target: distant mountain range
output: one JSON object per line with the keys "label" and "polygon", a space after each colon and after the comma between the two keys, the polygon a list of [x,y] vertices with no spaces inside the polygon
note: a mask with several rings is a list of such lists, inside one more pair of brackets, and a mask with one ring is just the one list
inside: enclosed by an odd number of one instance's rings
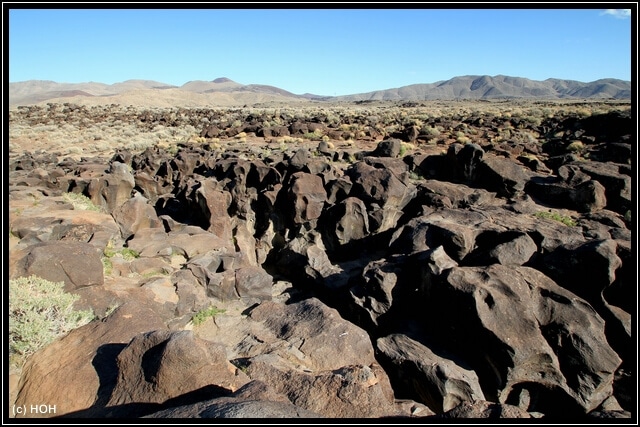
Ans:
{"label": "distant mountain range", "polygon": [[482,75],[484,76],[463,76],[428,84],[418,84],[357,94],[341,96],[324,96],[309,94],[298,95],[277,87],[258,84],[241,84],[224,77],[209,81],[190,81],[179,87],[151,80],[129,80],[111,85],[93,82],[85,83],[59,83],[51,81],[33,80],[9,83],[9,106],[28,105],[46,102],[70,102],[88,105],[112,103],[126,105],[165,106],[212,106],[252,105],[269,102],[294,102],[317,101],[333,102],[453,100],[526,99],[631,99],[631,82],[617,79],[602,79],[587,83],[572,80],[550,79],[539,81],[519,77]]}
{"label": "distant mountain range", "polygon": [[482,75],[484,76],[465,76],[455,77],[449,80],[428,84],[418,84],[360,94],[336,97],[342,101],[386,100],[404,100],[417,101],[424,100],[485,99],[535,98],[548,99],[581,98],[590,99],[631,99],[631,82],[615,79],[603,79],[587,83],[571,80],[549,79],[542,81],[537,81],[519,77]]}

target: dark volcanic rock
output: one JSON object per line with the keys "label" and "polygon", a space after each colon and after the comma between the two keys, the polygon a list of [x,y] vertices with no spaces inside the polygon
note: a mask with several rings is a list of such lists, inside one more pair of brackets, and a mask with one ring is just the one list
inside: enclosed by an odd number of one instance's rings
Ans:
{"label": "dark volcanic rock", "polygon": [[370,366],[356,365],[350,365],[328,371],[308,372],[283,368],[278,360],[271,357],[259,356],[251,359],[247,369],[250,376],[268,384],[278,392],[287,396],[295,405],[328,418],[376,418],[399,415],[399,411],[396,409],[392,390],[386,375],[377,363]]}
{"label": "dark volcanic rock", "polygon": [[319,176],[301,172],[295,172],[290,179],[290,188],[288,195],[292,207],[293,217],[293,223],[299,224],[318,219],[323,211],[326,198],[326,192],[323,186],[322,180]]}
{"label": "dark volcanic rock", "polygon": [[538,271],[527,267],[510,268],[498,265],[486,267],[455,267],[445,272],[441,283],[432,286],[428,314],[429,321],[449,326],[430,331],[451,344],[476,372],[488,400],[517,405],[526,410],[550,414],[586,413],[596,408],[610,395],[614,372],[622,361],[608,344],[604,334],[604,322],[588,303],[558,285]]}
{"label": "dark volcanic rock", "polygon": [[285,417],[304,418],[317,418],[321,415],[310,412],[291,404],[288,398],[284,395],[278,393],[264,382],[257,380],[252,380],[233,393],[229,398],[220,399],[225,406],[215,410],[215,415],[219,414],[224,417],[269,418],[281,418]]}
{"label": "dark volcanic rock", "polygon": [[463,144],[455,143],[449,146],[447,153],[447,159],[450,169],[447,174],[449,178],[456,181],[469,182],[473,182],[477,179],[478,168],[484,156],[484,151],[478,144]]}
{"label": "dark volcanic rock", "polygon": [[428,347],[402,334],[394,334],[378,339],[376,344],[382,358],[393,365],[393,371],[404,389],[408,389],[421,401],[438,413],[449,411],[464,402],[474,402],[478,400],[484,400],[484,396],[474,371],[466,369],[458,365],[455,361],[436,354]]}
{"label": "dark volcanic rock", "polygon": [[573,187],[553,179],[534,179],[527,183],[526,190],[528,193],[542,201],[549,203],[555,206],[576,210],[580,212],[591,212],[603,209],[607,204],[605,189],[598,181],[590,180],[585,181],[578,184]]}
{"label": "dark volcanic rock", "polygon": [[248,419],[301,418],[306,419],[325,418],[318,414],[299,407],[287,401],[273,401],[262,397],[258,399],[232,395],[231,397],[224,397],[158,411],[143,417],[153,419],[170,419],[174,418],[187,419],[202,419],[221,418],[226,419],[233,418]]}
{"label": "dark volcanic rock", "polygon": [[20,277],[34,275],[53,282],[64,282],[64,287],[67,292],[83,287],[100,285],[104,283],[103,267],[100,254],[93,246],[87,243],[73,242],[46,242],[30,246],[27,253],[17,265],[11,277]]}
{"label": "dark volcanic rock", "polygon": [[490,191],[495,191],[499,196],[506,197],[512,197],[524,191],[526,183],[531,179],[532,172],[531,172],[514,162],[506,159],[492,156],[485,156],[478,165],[476,176],[475,184]]}
{"label": "dark volcanic rock", "polygon": [[502,404],[485,401],[477,401],[475,402],[465,402],[443,414],[427,417],[431,419],[511,419],[532,418],[530,414],[524,410],[516,406],[507,404]]}
{"label": "dark volcanic rock", "polygon": [[135,185],[135,179],[128,166],[125,164],[117,162],[112,162],[107,174],[102,177],[93,178],[88,185],[87,191],[94,204],[105,209],[109,212],[112,212],[126,202],[131,197],[133,189]]}
{"label": "dark volcanic rock", "polygon": [[[421,103],[405,104],[401,115],[364,105],[354,111],[326,112],[324,107],[309,117],[302,110],[245,108],[227,112],[207,108],[136,112],[134,108],[104,107],[94,121],[93,109],[70,104],[16,108],[9,119],[21,118],[30,127],[61,120],[86,130],[91,123],[109,123],[110,117],[152,133],[160,126],[201,128],[201,136],[168,148],[150,147],[138,154],[120,148],[109,158],[59,159],[59,153],[18,153],[11,143],[9,170],[9,277],[32,274],[65,283],[65,289],[81,296],[77,306],[103,315],[117,303],[128,302],[111,316],[75,330],[33,355],[25,366],[16,404],[48,403],[66,418],[194,417],[373,418],[389,419],[526,418],[589,420],[636,415],[634,317],[637,284],[633,240],[632,173],[633,129],[630,112],[586,116],[542,102],[535,112],[510,117],[460,110],[451,116],[424,114]],[[103,212],[81,211],[63,192],[88,195]],[[226,310],[201,324],[191,321],[196,313],[214,306]],[[320,142],[306,140],[312,131],[328,136]],[[135,251],[140,256],[129,260],[119,248]],[[454,142],[462,132],[468,137],[468,144]],[[276,139],[290,134],[302,137],[294,140]]]}
{"label": "dark volcanic rock", "polygon": [[[62,415],[76,413],[80,416],[93,417],[102,417],[103,409],[116,383],[118,372],[116,365],[116,357],[135,335],[152,330],[160,330],[166,327],[164,322],[156,313],[157,308],[153,305],[132,299],[118,308],[105,320],[97,320],[75,330],[34,354],[24,368],[16,404],[25,405],[34,401],[45,402],[56,407],[56,415]],[[64,393],[60,392],[60,385],[64,385]],[[43,417],[49,416],[45,413]]]}
{"label": "dark volcanic rock", "polygon": [[381,157],[389,157],[396,158],[400,153],[402,144],[400,140],[391,138],[393,139],[387,139],[379,142],[375,150],[373,151],[372,156]]}
{"label": "dark volcanic rock", "polygon": [[365,331],[340,317],[338,312],[315,298],[311,298],[294,304],[284,305],[274,302],[264,302],[254,309],[250,315],[252,320],[264,323],[266,327],[279,337],[290,342],[299,342],[297,349],[305,355],[305,366],[315,370],[333,370],[350,365],[369,365],[375,362],[374,351],[369,338]]}
{"label": "dark volcanic rock", "polygon": [[577,162],[573,164],[578,167],[581,172],[589,176],[594,180],[599,182],[605,189],[605,194],[607,202],[607,209],[612,210],[624,215],[631,207],[631,177],[625,172],[626,166],[612,163],[592,162]]}
{"label": "dark volcanic rock", "polygon": [[364,239],[369,233],[369,221],[366,207],[363,201],[354,197],[348,197],[325,211],[323,223],[319,227],[323,233],[323,238],[326,243],[328,249],[334,251],[340,247],[354,241]]}
{"label": "dark volcanic rock", "polygon": [[224,346],[194,337],[191,331],[155,331],[135,336],[117,357],[118,378],[105,409],[133,403],[163,403],[168,400],[211,385],[232,392],[248,382],[248,377],[228,362]]}
{"label": "dark volcanic rock", "polygon": [[142,195],[138,195],[128,200],[119,207],[112,213],[115,220],[120,228],[122,236],[125,240],[134,235],[139,230],[143,228],[158,228],[163,226],[157,215],[156,211],[150,203]]}

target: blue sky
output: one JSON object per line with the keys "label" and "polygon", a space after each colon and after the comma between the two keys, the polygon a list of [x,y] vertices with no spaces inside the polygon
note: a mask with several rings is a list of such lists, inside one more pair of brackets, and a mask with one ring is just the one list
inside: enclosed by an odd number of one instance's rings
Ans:
{"label": "blue sky", "polygon": [[192,80],[212,80],[219,77],[227,77],[239,83],[273,85],[297,94],[340,95],[360,93],[420,83],[432,83],[464,75],[505,75],[540,80],[555,78],[589,82],[603,78],[632,79],[631,10],[579,9],[542,9],[534,3],[531,9],[435,9],[423,4],[410,9],[330,9],[318,3],[318,9],[285,9],[282,5],[275,9],[146,9],[146,4],[139,9],[9,9],[9,82],[35,79],[69,83],[98,82],[110,84],[132,79],[154,80],[178,86]]}

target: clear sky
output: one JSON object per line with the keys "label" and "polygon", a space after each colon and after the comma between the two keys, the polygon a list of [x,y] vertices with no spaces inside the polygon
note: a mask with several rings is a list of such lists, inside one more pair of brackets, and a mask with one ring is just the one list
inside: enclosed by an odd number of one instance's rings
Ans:
{"label": "clear sky", "polygon": [[331,96],[361,93],[420,83],[431,83],[465,75],[503,75],[540,80],[555,78],[589,82],[603,78],[632,79],[632,9],[546,9],[535,3],[528,9],[503,8],[493,9],[440,9],[428,4],[414,4],[412,9],[364,8],[363,4],[347,9],[328,9],[332,5],[316,4],[317,9],[296,9],[299,5],[282,5],[268,9],[221,9],[210,3],[211,9],[149,9],[145,3],[138,9],[19,9],[17,3],[4,12],[9,14],[9,82],[17,82],[35,79],[69,83],[98,82],[110,84],[132,79],[153,80],[178,86],[193,80],[212,80],[224,76],[239,83],[273,85],[297,94],[308,93]]}

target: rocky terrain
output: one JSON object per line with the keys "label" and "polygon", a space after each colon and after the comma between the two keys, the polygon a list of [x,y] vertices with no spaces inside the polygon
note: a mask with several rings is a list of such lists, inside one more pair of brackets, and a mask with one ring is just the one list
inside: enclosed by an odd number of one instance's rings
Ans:
{"label": "rocky terrain", "polygon": [[[534,105],[518,114],[504,114],[512,104],[477,105],[467,109],[439,105],[389,104],[306,110],[180,108],[162,110],[53,104],[12,109],[10,118],[8,250],[10,278],[36,276],[63,283],[66,291],[80,296],[77,308],[91,308],[98,318],[44,347],[13,371],[10,407],[37,404],[55,405],[55,413],[30,415],[67,418],[374,418],[378,419],[529,418],[552,420],[631,419],[637,417],[636,337],[631,325],[636,308],[636,267],[633,247],[632,120],[629,104]],[[115,120],[135,139],[158,128],[175,130],[177,140],[165,139],[135,147],[119,144],[91,147],[105,140],[81,138],[81,150],[51,149],[51,141],[26,132],[39,126],[66,126],[78,135]],[[97,211],[71,202],[68,193],[86,195]],[[201,324],[193,317],[213,306],[219,311]]]}

